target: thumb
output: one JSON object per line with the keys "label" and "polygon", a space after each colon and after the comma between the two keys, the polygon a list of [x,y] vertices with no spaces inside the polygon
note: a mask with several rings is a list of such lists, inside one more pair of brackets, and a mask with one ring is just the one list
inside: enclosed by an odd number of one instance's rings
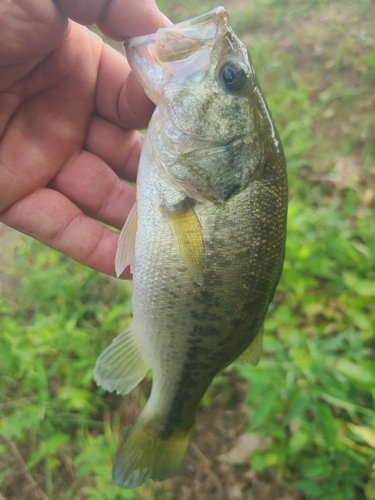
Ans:
{"label": "thumb", "polygon": [[15,65],[24,63],[37,58],[45,56],[60,46],[68,31],[69,22],[67,17],[63,14],[51,0],[39,0],[36,2],[32,0],[13,0],[11,1],[0,2],[0,31],[1,35],[0,44],[0,66]]}
{"label": "thumb", "polygon": [[81,24],[86,25],[96,24],[103,34],[115,40],[122,41],[125,37],[129,37],[147,34],[156,32],[161,27],[169,26],[172,23],[162,14],[154,0],[55,0],[61,11],[73,20]]}

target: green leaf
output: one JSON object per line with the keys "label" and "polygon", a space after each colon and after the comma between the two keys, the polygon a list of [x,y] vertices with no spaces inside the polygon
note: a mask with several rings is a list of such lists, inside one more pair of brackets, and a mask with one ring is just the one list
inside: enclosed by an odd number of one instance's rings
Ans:
{"label": "green leaf", "polygon": [[310,497],[319,497],[324,491],[322,485],[316,483],[316,482],[309,480],[299,480],[301,481],[296,481],[292,483],[292,486],[301,491]]}
{"label": "green leaf", "polygon": [[285,424],[287,425],[289,424],[306,409],[311,401],[311,397],[307,395],[304,395],[300,393],[298,393],[293,402],[285,419]]}
{"label": "green leaf", "polygon": [[276,403],[277,399],[277,393],[269,392],[264,398],[259,406],[255,410],[252,416],[250,430],[252,431],[254,430],[265,422],[272,412]]}
{"label": "green leaf", "polygon": [[331,410],[327,404],[318,404],[316,408],[318,423],[322,429],[323,434],[326,441],[329,447],[333,447],[335,445],[337,433],[337,427]]}
{"label": "green leaf", "polygon": [[[364,489],[366,498],[366,500],[375,500],[375,473],[372,473],[369,480],[366,484]],[[374,465],[373,468],[375,468]]]}
{"label": "green leaf", "polygon": [[90,402],[91,397],[90,393],[86,390],[73,387],[62,387],[59,392],[58,399],[65,402],[65,408],[68,410],[81,410],[86,408],[90,408]]}
{"label": "green leaf", "polygon": [[374,448],[375,448],[375,430],[371,429],[367,427],[360,426],[350,423],[346,424],[352,432],[359,437],[364,441],[370,446]]}
{"label": "green leaf", "polygon": [[306,447],[312,441],[310,433],[303,429],[299,429],[293,433],[289,441],[288,446],[288,450],[291,455],[295,455],[297,454]]}
{"label": "green leaf", "polygon": [[336,370],[357,381],[363,384],[370,384],[375,385],[375,363],[368,361],[366,366],[356,363],[345,358],[339,358],[335,363]]}
{"label": "green leaf", "polygon": [[60,450],[70,439],[69,435],[62,433],[57,433],[48,439],[40,443],[39,449],[31,454],[28,461],[28,468],[31,469],[36,466],[39,462],[45,458],[54,454]]}
{"label": "green leaf", "polygon": [[370,416],[374,416],[374,411],[364,407],[350,403],[347,401],[336,397],[324,392],[320,392],[320,396],[326,401],[332,405],[346,410],[350,415],[354,415],[358,412],[369,415]]}

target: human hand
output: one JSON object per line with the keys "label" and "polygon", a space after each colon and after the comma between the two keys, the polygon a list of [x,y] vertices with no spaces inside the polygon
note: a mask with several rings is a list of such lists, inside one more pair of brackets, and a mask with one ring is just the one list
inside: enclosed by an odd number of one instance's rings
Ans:
{"label": "human hand", "polygon": [[[136,129],[145,128],[152,114],[153,106],[131,73],[125,57],[103,43],[101,39],[84,26],[95,24],[107,36],[115,40],[155,32],[158,28],[169,24],[167,19],[161,14],[153,0],[94,0],[11,0],[0,4],[0,221],[43,242],[83,264],[111,275],[115,275],[114,265],[118,234],[102,225],[99,220],[120,230],[135,200],[135,187],[121,180],[135,181],[136,173],[143,137]],[[128,269],[122,277],[130,277]]]}

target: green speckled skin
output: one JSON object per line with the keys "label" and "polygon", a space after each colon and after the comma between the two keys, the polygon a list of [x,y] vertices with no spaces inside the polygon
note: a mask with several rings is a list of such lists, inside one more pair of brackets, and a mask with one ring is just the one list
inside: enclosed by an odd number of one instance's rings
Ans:
{"label": "green speckled skin", "polygon": [[[217,30],[216,41],[210,53],[210,63],[189,72],[179,78],[166,80],[146,138],[139,169],[137,198],[138,224],[133,272],[134,286],[133,300],[134,322],[140,343],[153,369],[152,391],[145,413],[152,417],[160,435],[166,439],[176,432],[188,430],[193,423],[197,405],[216,374],[239,356],[252,341],[261,327],[282,270],[286,229],[287,199],[287,182],[285,162],[281,143],[264,100],[251,63],[247,58],[245,49],[227,25],[227,17],[222,15],[222,23]],[[195,210],[203,231],[205,254],[202,286],[196,283],[182,262],[163,209],[176,207],[188,196],[196,201]],[[246,86],[238,93],[226,91],[218,78],[218,68],[225,58],[235,58],[248,67]]]}

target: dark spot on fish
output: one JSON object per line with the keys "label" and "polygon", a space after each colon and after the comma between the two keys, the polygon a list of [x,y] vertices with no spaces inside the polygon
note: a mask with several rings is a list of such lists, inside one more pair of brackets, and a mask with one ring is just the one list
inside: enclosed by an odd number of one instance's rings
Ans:
{"label": "dark spot on fish", "polygon": [[[189,345],[188,349],[178,385],[176,389],[176,394],[171,404],[161,436],[164,439],[168,439],[175,430],[181,426],[182,420],[187,407],[191,402],[193,396],[195,401],[199,401],[208,387],[217,371],[217,361],[222,355],[224,360],[227,352],[223,349],[222,353],[217,354],[213,357],[210,349],[206,344],[206,340],[207,336],[218,336],[219,333],[217,329],[213,327],[194,325],[187,341]],[[202,372],[206,372],[204,380],[201,377]]]}

